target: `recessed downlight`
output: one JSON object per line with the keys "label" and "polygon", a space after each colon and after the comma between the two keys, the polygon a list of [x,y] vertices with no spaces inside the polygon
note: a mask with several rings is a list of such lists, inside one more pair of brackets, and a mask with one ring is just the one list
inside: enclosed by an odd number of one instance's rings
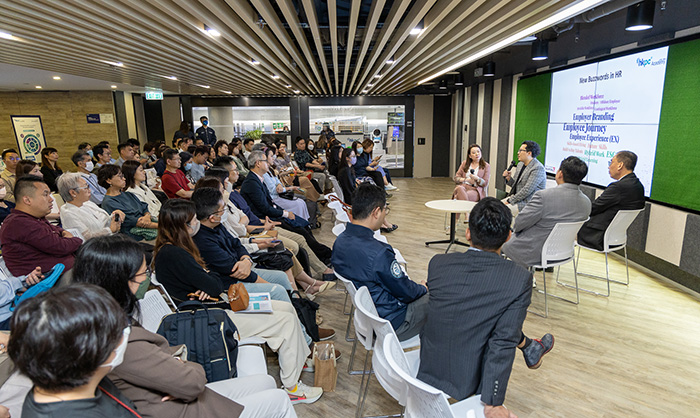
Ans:
{"label": "recessed downlight", "polygon": [[53,76],[53,78],[52,76],[53,80],[61,80],[61,77],[59,76]]}

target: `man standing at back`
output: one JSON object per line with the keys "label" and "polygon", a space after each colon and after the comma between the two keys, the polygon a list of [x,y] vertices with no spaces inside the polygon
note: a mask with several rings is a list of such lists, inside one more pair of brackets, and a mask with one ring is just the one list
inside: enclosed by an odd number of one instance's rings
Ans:
{"label": "man standing at back", "polygon": [[609,171],[610,177],[617,181],[610,184],[600,196],[593,202],[590,215],[590,220],[584,224],[578,234],[577,241],[587,247],[603,251],[603,238],[606,230],[619,210],[630,210],[643,209],[645,205],[644,194],[644,187],[633,171],[636,165],[637,157],[632,151],[619,151],[609,163]]}
{"label": "man standing at back", "polygon": [[418,334],[422,329],[426,319],[428,298],[426,285],[413,282],[400,267],[395,258],[395,254],[391,246],[375,239],[373,233],[381,227],[388,212],[385,190],[372,184],[362,183],[353,194],[353,223],[348,223],[345,231],[338,236],[333,247],[332,263],[335,270],[343,277],[353,282],[356,287],[366,286],[371,294],[379,316],[389,321],[396,332],[398,339],[404,341]]}
{"label": "man standing at back", "polygon": [[562,222],[574,222],[587,220],[590,212],[591,202],[580,190],[579,186],[586,175],[588,168],[584,162],[578,157],[570,156],[562,161],[555,177],[557,187],[537,191],[529,202],[518,215],[513,226],[515,237],[503,245],[503,253],[517,263],[525,267],[541,264],[542,248],[550,233],[556,224]]}
{"label": "man standing at back", "polygon": [[484,413],[487,418],[516,418],[503,405],[516,347],[521,349],[529,368],[539,368],[543,356],[552,349],[554,338],[548,333],[540,340],[531,340],[522,333],[522,326],[530,303],[532,276],[527,270],[500,256],[501,246],[510,238],[511,210],[494,198],[488,197],[479,201],[472,211],[466,237],[473,245],[464,253],[454,253],[434,256],[429,265],[427,286],[430,290],[427,321],[421,333],[420,365],[417,378],[443,391],[459,401],[475,394],[481,394],[481,401],[485,404]]}
{"label": "man standing at back", "polygon": [[196,139],[202,139],[205,145],[212,147],[217,141],[217,139],[214,128],[209,127],[209,121],[206,115],[199,118],[202,126],[196,130]]}

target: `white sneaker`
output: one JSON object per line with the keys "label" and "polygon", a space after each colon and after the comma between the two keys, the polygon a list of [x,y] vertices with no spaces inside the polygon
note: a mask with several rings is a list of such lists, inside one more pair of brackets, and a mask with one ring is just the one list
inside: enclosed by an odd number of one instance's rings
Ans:
{"label": "white sneaker", "polygon": [[393,191],[398,189],[397,187],[391,184],[389,184],[385,186],[385,190],[389,191]]}
{"label": "white sneaker", "polygon": [[323,393],[323,389],[319,387],[312,387],[305,384],[299,381],[293,390],[285,389],[289,397],[292,404],[293,405],[301,403],[306,403],[308,404],[313,403],[321,397]]}
{"label": "white sneaker", "polygon": [[307,358],[305,362],[305,364],[302,371],[305,372],[313,373],[315,369],[314,368],[314,360],[311,358]]}

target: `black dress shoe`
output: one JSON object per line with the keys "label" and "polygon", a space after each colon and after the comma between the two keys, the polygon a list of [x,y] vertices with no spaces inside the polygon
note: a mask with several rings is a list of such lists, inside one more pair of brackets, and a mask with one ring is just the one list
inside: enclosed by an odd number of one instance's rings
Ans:
{"label": "black dress shoe", "polygon": [[326,274],[323,274],[322,279],[324,281],[333,281],[337,280],[337,275],[336,277],[334,273],[330,273]]}

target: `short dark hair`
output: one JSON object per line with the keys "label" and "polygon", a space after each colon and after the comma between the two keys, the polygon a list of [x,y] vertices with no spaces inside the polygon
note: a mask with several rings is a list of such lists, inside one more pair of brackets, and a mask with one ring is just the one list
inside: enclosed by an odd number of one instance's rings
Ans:
{"label": "short dark hair", "polygon": [[191,201],[195,203],[196,209],[196,215],[198,220],[202,220],[207,218],[218,210],[219,203],[224,199],[218,188],[204,187],[203,188],[195,189],[191,197]]}
{"label": "short dark hair", "polygon": [[143,150],[145,152],[149,152],[155,148],[156,148],[156,144],[152,142],[149,142],[144,145]]}
{"label": "short dark hair", "polygon": [[302,137],[301,136],[297,136],[295,139],[294,144],[296,144],[300,142],[300,141],[304,141],[306,145],[306,140]]}
{"label": "short dark hair", "polygon": [[5,149],[2,153],[2,159],[4,160],[7,154],[14,153],[19,155],[17,151],[13,149],[9,148],[11,149]]}
{"label": "short dark hair", "polygon": [[206,177],[214,177],[220,180],[222,184],[225,184],[225,180],[229,178],[229,173],[227,169],[223,167],[216,166],[211,168],[206,171]]}
{"label": "short dark hair", "polygon": [[164,150],[162,154],[163,156],[163,160],[165,160],[165,161],[174,159],[175,156],[179,155],[179,151],[174,149],[169,148],[169,149]]}
{"label": "short dark hair", "polygon": [[619,162],[623,163],[623,165],[627,170],[634,171],[637,161],[637,155],[630,151],[620,151],[615,154],[615,156]]}
{"label": "short dark hair", "polygon": [[136,147],[140,147],[140,141],[137,139],[133,138],[129,138],[126,142],[126,143]]}
{"label": "short dark hair", "polygon": [[103,154],[106,149],[107,151],[108,147],[104,145],[96,145],[93,149],[93,153],[95,156],[99,156]]}
{"label": "short dark hair", "polygon": [[233,161],[233,157],[229,156],[219,156],[213,161],[212,165],[215,167],[220,167],[225,168],[230,165],[235,165]]}
{"label": "short dark hair", "polygon": [[478,248],[486,250],[497,250],[506,242],[509,233],[512,220],[512,211],[500,201],[492,197],[487,197],[482,199],[475,205],[470,214],[469,219],[469,229],[471,236],[472,245]]}
{"label": "short dark hair", "polygon": [[206,176],[199,179],[195,185],[194,191],[201,188],[217,188],[221,187],[223,183],[218,177],[212,176]]}
{"label": "short dark hair", "polygon": [[523,141],[522,144],[526,146],[526,152],[530,152],[532,154],[532,158],[535,158],[540,155],[541,151],[539,144],[533,141],[527,140],[529,141]]}
{"label": "short dark hair", "polygon": [[72,155],[71,160],[73,162],[75,166],[78,166],[78,163],[82,161],[84,156],[88,156],[89,158],[89,154],[86,151],[82,150],[78,150],[80,151],[77,151]]}
{"label": "short dark hair", "polygon": [[141,165],[139,161],[132,160],[124,162],[121,168],[122,173],[124,176],[126,184],[124,189],[127,189],[135,187],[135,174],[138,169]]}
{"label": "short dark hair", "polygon": [[13,191],[15,196],[15,201],[20,202],[23,197],[32,194],[37,190],[36,183],[40,183],[45,184],[43,178],[37,176],[29,175],[25,175],[17,178]]}
{"label": "short dark hair", "polygon": [[[13,314],[11,321],[11,333],[8,348],[9,356],[22,373],[29,377],[35,386],[52,392],[69,390],[86,384],[100,366],[104,364],[121,341],[124,328],[128,326],[126,316],[117,303],[105,290],[97,286],[82,284],[72,284],[62,287],[55,288],[50,291],[24,301]],[[111,272],[103,276],[111,278]]]}
{"label": "short dark hair", "polygon": [[78,145],[78,150],[83,150],[89,146],[91,147],[91,144],[87,142],[83,142]]}
{"label": "short dark hair", "polygon": [[105,146],[109,148],[111,147],[109,141],[100,141],[98,144],[98,146],[103,145],[101,146]]}
{"label": "short dark hair", "polygon": [[194,152],[196,151],[197,147],[198,146],[193,145],[189,145],[186,151],[194,156]]}
{"label": "short dark hair", "polygon": [[578,157],[573,156],[569,156],[561,162],[559,170],[562,171],[564,182],[579,185],[586,176],[588,171],[588,167],[585,162]]}
{"label": "short dark hair", "polygon": [[118,175],[121,171],[120,167],[116,165],[110,164],[106,164],[98,169],[97,176],[98,180],[98,184],[105,189],[108,189],[110,186],[110,184],[106,182],[116,175]]}
{"label": "short dark hair", "polygon": [[204,119],[208,119],[208,117],[206,116],[201,116],[199,120],[202,121]]}
{"label": "short dark hair", "polygon": [[139,305],[135,296],[129,288],[129,283],[138,272],[145,258],[143,247],[137,244],[135,240],[124,234],[113,234],[93,238],[85,242],[77,252],[75,260],[79,264],[74,264],[72,281],[97,285],[109,292],[129,317],[133,319],[138,319]]}
{"label": "short dark hair", "polygon": [[209,152],[209,148],[206,146],[196,146],[193,153],[194,156],[205,154],[208,154]]}
{"label": "short dark hair", "polygon": [[352,198],[352,213],[354,219],[362,220],[367,218],[377,208],[384,208],[386,205],[386,193],[384,189],[370,183],[363,183],[358,186],[353,193]]}
{"label": "short dark hair", "polygon": [[249,143],[254,142],[254,139],[250,138],[245,138],[243,141],[244,146],[248,144]]}
{"label": "short dark hair", "polygon": [[119,143],[117,147],[117,151],[120,153],[122,149],[126,148],[127,147],[132,147],[133,150],[133,145],[129,143]]}

